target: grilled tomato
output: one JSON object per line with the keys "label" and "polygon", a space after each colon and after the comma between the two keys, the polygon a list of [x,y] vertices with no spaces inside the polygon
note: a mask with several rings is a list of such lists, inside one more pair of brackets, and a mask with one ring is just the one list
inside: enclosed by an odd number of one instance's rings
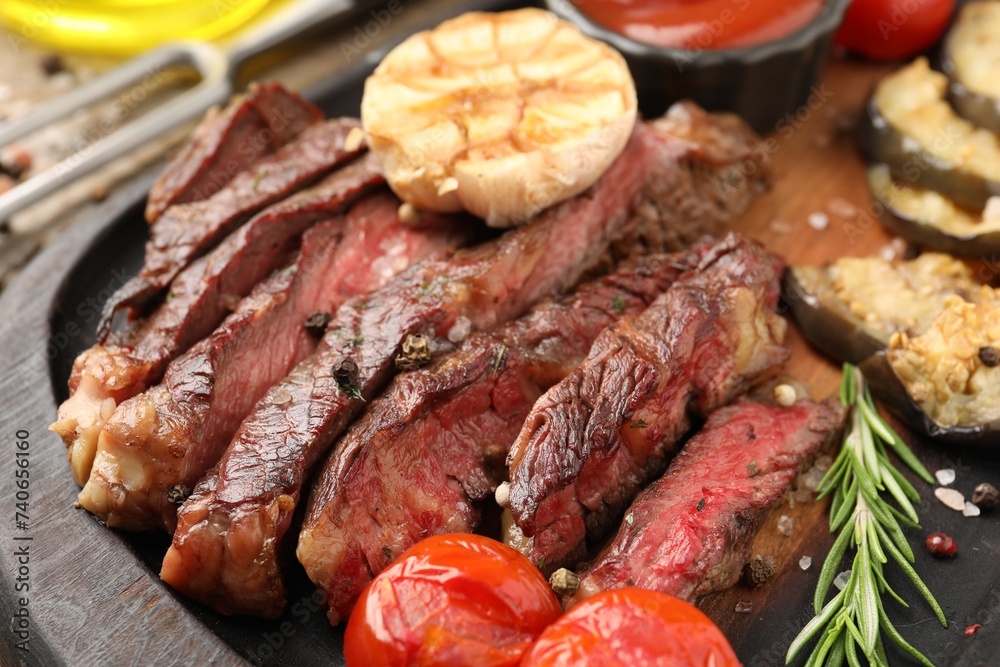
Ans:
{"label": "grilled tomato", "polygon": [[875,60],[890,60],[914,56],[933,45],[943,34],[949,24],[956,0],[853,0],[849,6],[836,36],[837,45]]}
{"label": "grilled tomato", "polygon": [[364,591],[349,620],[345,635],[345,655],[347,667],[422,665],[494,667],[517,665],[536,637],[563,612],[542,573],[521,554],[497,541],[476,535],[448,534],[426,538],[402,554],[393,564],[376,577]]}
{"label": "grilled tomato", "polygon": [[599,593],[576,606],[543,632],[522,662],[520,667],[609,667],[623,665],[634,667],[669,665],[673,667],[739,667],[740,663],[724,635],[707,616],[683,600],[666,594],[630,588]]}

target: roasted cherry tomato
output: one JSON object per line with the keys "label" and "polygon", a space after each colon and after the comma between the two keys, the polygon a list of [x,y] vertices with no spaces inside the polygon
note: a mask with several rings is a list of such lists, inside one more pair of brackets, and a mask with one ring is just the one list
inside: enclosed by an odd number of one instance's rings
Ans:
{"label": "roasted cherry tomato", "polygon": [[475,535],[451,534],[429,537],[410,548],[368,585],[351,615],[345,634],[345,655],[347,667],[459,666],[493,667],[517,665],[536,637],[563,612],[542,573],[520,553],[494,540]]}
{"label": "roasted cherry tomato", "polygon": [[599,593],[576,606],[543,632],[522,662],[520,667],[608,667],[626,665],[630,667],[739,667],[740,663],[725,637],[709,618],[687,602],[666,594],[630,588]]}
{"label": "roasted cherry tomato", "polygon": [[846,11],[843,21],[836,35],[837,44],[871,59],[888,60],[911,57],[929,48],[942,36],[949,24],[955,5],[955,0],[853,0]]}

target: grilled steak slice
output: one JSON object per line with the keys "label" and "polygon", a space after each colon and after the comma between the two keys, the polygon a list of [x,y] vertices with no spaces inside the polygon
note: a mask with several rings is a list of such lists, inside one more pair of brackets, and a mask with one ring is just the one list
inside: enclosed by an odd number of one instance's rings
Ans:
{"label": "grilled steak slice", "polygon": [[702,416],[727,403],[761,373],[785,361],[789,351],[781,345],[786,323],[773,310],[778,295],[779,261],[750,240],[732,234],[703,259],[696,269],[680,279],[639,316],[621,320],[599,336],[583,365],[537,401],[510,453],[510,506],[518,529],[532,539],[517,546],[534,562],[548,570],[584,557],[586,537],[599,538],[620,519],[623,511],[646,482],[660,474],[691,425],[691,416]]}
{"label": "grilled steak slice", "polygon": [[332,624],[346,617],[366,584],[411,545],[431,534],[474,531],[481,517],[478,502],[489,496],[506,477],[504,460],[536,398],[581,362],[598,334],[617,319],[640,312],[699,258],[699,251],[672,255],[651,255],[634,265],[581,287],[573,297],[545,300],[525,316],[490,332],[473,335],[456,351],[424,369],[399,375],[385,394],[372,403],[335,448],[313,490],[296,553],[311,579],[326,595]]}
{"label": "grilled steak slice", "polygon": [[[394,361],[408,335],[422,333],[430,339],[433,352],[447,349],[472,332],[488,329],[515,316],[546,295],[564,290],[605,256],[610,243],[645,225],[641,238],[656,234],[651,228],[669,224],[689,212],[669,205],[682,199],[670,188],[686,190],[713,172],[698,160],[688,142],[641,124],[620,157],[588,192],[546,211],[537,220],[475,250],[444,260],[424,263],[373,295],[342,307],[317,353],[269,391],[241,426],[218,467],[203,480],[179,512],[177,530],[160,575],[172,585],[228,613],[279,614],[285,601],[279,556],[305,481],[364,404],[383,388],[394,372]],[[751,197],[738,188],[725,207],[704,206],[706,224],[714,224],[724,212],[736,213]],[[737,161],[752,159],[750,139],[732,158]],[[717,177],[739,167],[731,163],[713,173]],[[660,210],[665,217],[657,219],[650,211]],[[215,589],[226,590],[226,597],[210,592]],[[744,180],[744,190],[756,182]]]}
{"label": "grilled steak slice", "polygon": [[146,209],[146,220],[153,224],[170,205],[207,199],[224,186],[238,173],[248,168],[256,161],[270,154],[300,134],[309,126],[321,122],[323,117],[319,109],[276,83],[250,85],[247,95],[235,99],[220,113],[217,108],[209,112],[151,189]]}
{"label": "grilled steak slice", "polygon": [[604,590],[633,586],[667,593],[692,601],[696,596],[725,589],[735,584],[749,557],[753,539],[764,511],[783,496],[800,471],[826,441],[836,436],[843,424],[846,412],[835,398],[819,404],[804,399],[787,408],[742,399],[711,414],[704,428],[690,440],[671,464],[665,475],[639,494],[627,512],[630,520],[623,522],[616,536],[581,574],[581,584],[574,603]]}
{"label": "grilled steak slice", "polygon": [[314,349],[321,335],[306,329],[306,319],[317,310],[329,312],[351,297],[377,288],[413,262],[468,240],[473,227],[453,216],[427,216],[441,222],[432,228],[415,229],[398,222],[399,200],[387,193],[361,201],[346,217],[324,222],[306,232],[297,263],[259,285],[214,333],[171,363],[161,384],[122,403],[101,432],[91,477],[79,496],[81,504],[111,526],[137,530],[162,527],[172,531],[179,502],[223,452],[240,423],[264,392]]}
{"label": "grilled steak slice", "polygon": [[162,215],[151,229],[151,236],[146,245],[144,263],[141,271],[118,290],[105,305],[101,322],[98,328],[98,339],[103,342],[109,331],[114,314],[121,309],[141,310],[165,290],[178,273],[194,259],[208,251],[262,208],[286,197],[358,154],[364,147],[348,150],[343,142],[350,130],[359,126],[355,119],[342,119],[313,126],[272,155],[256,163],[252,169],[242,172],[209,199],[173,206]]}
{"label": "grilled steak slice", "polygon": [[319,220],[340,214],[360,196],[383,183],[384,179],[374,156],[367,154],[330,175],[320,183],[264,210],[211,251],[181,272],[171,285],[171,296],[148,318],[114,335],[114,342],[89,348],[76,358],[69,383],[71,395],[59,408],[58,419],[51,427],[66,443],[72,470],[78,484],[84,485],[89,477],[100,430],[117,405],[160,381],[167,364],[179,354],[212,331],[232,309],[235,301],[249,293],[254,285],[285,263],[287,254],[294,251],[304,230]]}

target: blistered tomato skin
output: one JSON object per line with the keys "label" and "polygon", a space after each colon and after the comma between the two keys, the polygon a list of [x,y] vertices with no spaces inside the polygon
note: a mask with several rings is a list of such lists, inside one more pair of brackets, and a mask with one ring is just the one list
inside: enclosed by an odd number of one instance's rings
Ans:
{"label": "blistered tomato skin", "polygon": [[621,589],[601,593],[580,603],[543,632],[522,662],[520,667],[617,667],[624,664],[633,667],[648,667],[668,665],[672,667],[740,667],[740,662],[723,634],[708,617],[691,605],[673,596],[637,589]]}
{"label": "blistered tomato skin", "polygon": [[364,591],[349,620],[345,634],[345,656],[347,667],[461,666],[490,667],[516,666],[535,638],[563,612],[542,573],[518,552],[500,543],[479,535],[438,535],[419,542],[373,580]]}

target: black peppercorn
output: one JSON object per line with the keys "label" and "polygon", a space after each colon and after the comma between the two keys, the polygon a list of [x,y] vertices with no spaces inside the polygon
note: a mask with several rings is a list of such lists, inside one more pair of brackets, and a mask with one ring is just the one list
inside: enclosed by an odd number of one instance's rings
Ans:
{"label": "black peppercorn", "polygon": [[766,554],[757,554],[750,562],[745,565],[742,576],[743,582],[747,585],[753,587],[757,587],[762,585],[778,571],[773,556]]}
{"label": "black peppercorn", "polygon": [[981,483],[975,487],[972,497],[972,502],[981,509],[986,510],[991,510],[996,508],[1000,503],[1000,492],[994,485],[987,483]]}
{"label": "black peppercorn", "polygon": [[319,338],[323,336],[328,325],[333,316],[328,312],[317,310],[309,315],[304,322],[304,326],[309,333],[317,338]]}
{"label": "black peppercorn", "polygon": [[350,359],[345,359],[336,366],[333,372],[334,378],[342,389],[347,388],[357,390],[359,368],[355,362]]}
{"label": "black peppercorn", "polygon": [[995,367],[1000,365],[1000,350],[991,346],[984,346],[979,349],[979,357],[983,364],[988,367]]}

